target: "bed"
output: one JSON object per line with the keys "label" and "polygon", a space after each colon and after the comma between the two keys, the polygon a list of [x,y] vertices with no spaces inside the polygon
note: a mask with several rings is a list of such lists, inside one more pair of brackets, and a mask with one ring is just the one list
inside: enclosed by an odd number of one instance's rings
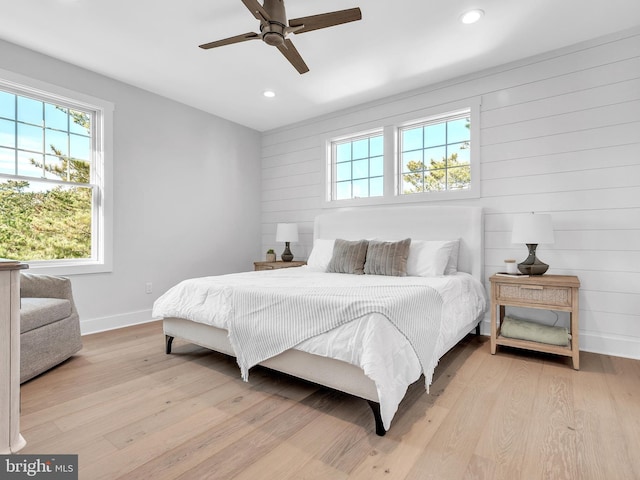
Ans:
{"label": "bed", "polygon": [[[173,339],[178,338],[237,358],[242,377],[249,382],[250,367],[259,365],[366,399],[373,410],[376,434],[385,435],[409,385],[423,376],[427,391],[438,359],[469,333],[478,328],[487,308],[486,292],[482,284],[483,226],[482,211],[480,207],[411,205],[340,209],[319,215],[314,221],[314,246],[306,267],[241,273],[186,280],[171,288],[154,303],[153,316],[163,319],[167,355],[171,353]],[[343,247],[353,254],[356,243],[359,249],[363,240],[368,256],[368,275],[335,273],[336,252]],[[389,274],[398,264],[381,252],[401,252],[393,258],[401,259],[403,244],[407,275],[398,276]]]}

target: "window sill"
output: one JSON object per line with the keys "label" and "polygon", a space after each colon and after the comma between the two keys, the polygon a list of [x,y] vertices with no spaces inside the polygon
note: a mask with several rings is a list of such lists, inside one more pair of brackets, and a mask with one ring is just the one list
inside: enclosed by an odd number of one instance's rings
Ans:
{"label": "window sill", "polygon": [[113,270],[112,265],[103,262],[87,261],[26,261],[29,266],[28,272],[37,274],[56,275],[68,276],[73,275],[91,274],[100,273],[107,273]]}

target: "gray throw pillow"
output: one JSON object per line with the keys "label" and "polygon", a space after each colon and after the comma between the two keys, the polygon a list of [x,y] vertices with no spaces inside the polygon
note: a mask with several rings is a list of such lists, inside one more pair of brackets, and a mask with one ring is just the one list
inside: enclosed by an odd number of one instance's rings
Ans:
{"label": "gray throw pillow", "polygon": [[407,276],[407,262],[411,240],[412,239],[408,238],[397,242],[369,241],[368,248],[364,270],[365,274],[396,276]]}
{"label": "gray throw pillow", "polygon": [[350,241],[340,239],[336,239],[334,244],[332,257],[329,263],[326,271],[332,273],[363,274],[365,261],[367,252],[368,240]]}

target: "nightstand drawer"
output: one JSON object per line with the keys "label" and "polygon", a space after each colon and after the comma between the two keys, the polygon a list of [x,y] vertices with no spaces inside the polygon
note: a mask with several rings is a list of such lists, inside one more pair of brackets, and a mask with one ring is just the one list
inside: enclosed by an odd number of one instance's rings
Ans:
{"label": "nightstand drawer", "polygon": [[538,285],[497,284],[497,299],[502,301],[525,302],[529,304],[534,303],[532,304],[550,305],[562,307],[571,307],[572,301],[572,295],[571,288],[557,287],[550,287]]}

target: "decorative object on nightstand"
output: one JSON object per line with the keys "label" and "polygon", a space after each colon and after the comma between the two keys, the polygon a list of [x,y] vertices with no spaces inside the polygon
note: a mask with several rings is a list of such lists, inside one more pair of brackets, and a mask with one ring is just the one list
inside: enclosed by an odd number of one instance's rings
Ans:
{"label": "decorative object on nightstand", "polygon": [[290,242],[298,242],[298,228],[297,224],[293,223],[277,223],[276,240],[278,242],[285,242],[285,249],[282,254],[281,258],[283,262],[290,262],[293,260],[294,256],[290,250]]}
{"label": "decorative object on nightstand", "polygon": [[[501,276],[496,274],[490,277],[491,289],[491,354],[495,354],[498,345],[502,345],[567,356],[571,357],[574,369],[579,370],[579,292],[580,282],[577,276],[552,275],[536,276]],[[539,324],[533,333],[522,334],[524,328],[532,329],[530,325],[522,324],[516,326],[521,332],[515,335],[507,332],[503,334],[502,329],[508,319],[505,315],[505,306],[520,307],[568,312],[570,317],[568,332],[563,339],[557,330]],[[545,339],[552,338],[561,340],[534,341],[529,338]],[[510,325],[512,332],[514,325]]]}
{"label": "decorative object on nightstand", "polygon": [[518,269],[521,273],[529,275],[542,275],[548,270],[549,266],[539,260],[536,256],[536,250],[538,243],[550,244],[554,243],[554,235],[551,218],[550,214],[537,214],[533,213],[517,216],[514,221],[512,233],[512,243],[525,243],[528,249],[529,253],[528,257],[522,262],[518,264]]}
{"label": "decorative object on nightstand", "polygon": [[254,264],[254,271],[271,270],[285,268],[299,267],[305,265],[306,265],[306,261],[292,261],[288,262],[280,261],[275,261],[271,262],[267,261],[266,262],[260,261],[255,261]]}
{"label": "decorative object on nightstand", "polygon": [[269,249],[266,254],[266,262],[275,262],[276,260],[276,255],[274,250],[273,249]]}

